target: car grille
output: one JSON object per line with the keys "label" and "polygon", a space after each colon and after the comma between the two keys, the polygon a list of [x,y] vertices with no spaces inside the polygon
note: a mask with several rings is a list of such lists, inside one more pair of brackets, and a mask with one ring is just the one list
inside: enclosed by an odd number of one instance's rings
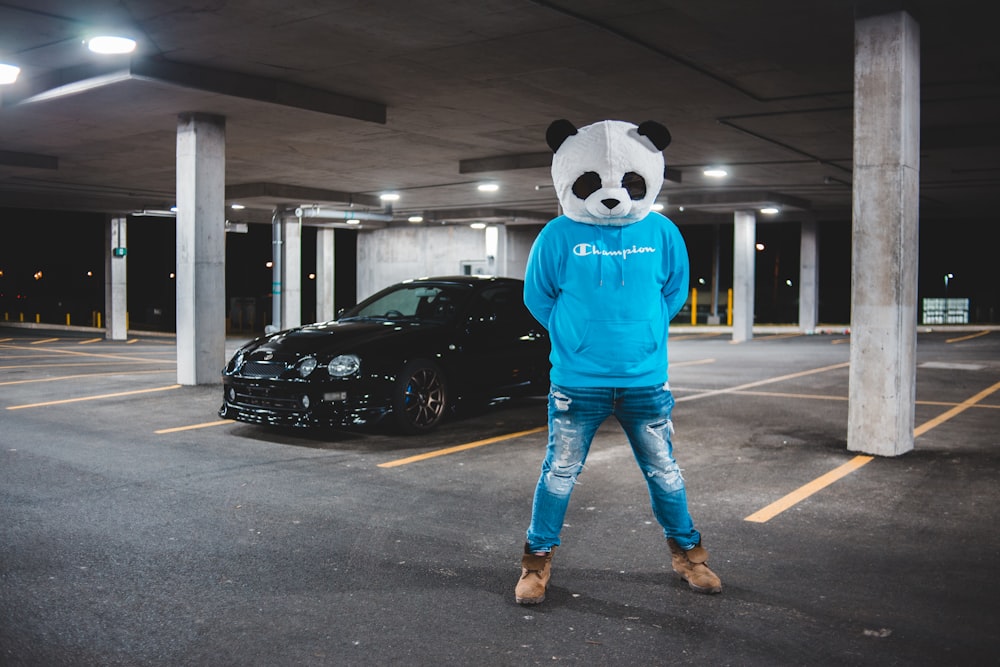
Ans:
{"label": "car grille", "polygon": [[290,411],[297,411],[303,409],[300,396],[274,396],[270,390],[264,388],[250,387],[238,388],[236,398],[233,402],[239,405]]}
{"label": "car grille", "polygon": [[240,373],[243,377],[252,378],[278,378],[287,368],[286,364],[282,362],[268,361],[246,361],[240,371]]}

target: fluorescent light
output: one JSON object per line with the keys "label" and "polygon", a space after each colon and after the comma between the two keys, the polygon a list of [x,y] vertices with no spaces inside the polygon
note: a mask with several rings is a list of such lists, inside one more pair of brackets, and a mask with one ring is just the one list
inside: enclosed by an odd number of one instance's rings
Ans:
{"label": "fluorescent light", "polygon": [[408,218],[408,222],[413,223],[420,223],[424,220],[423,216],[417,215],[413,215]]}
{"label": "fluorescent light", "polygon": [[126,37],[106,35],[92,37],[88,42],[88,48],[93,52],[101,54],[125,54],[130,53],[136,49],[136,41]]}
{"label": "fluorescent light", "polygon": [[478,190],[482,192],[497,192],[499,189],[499,185],[496,183],[489,182],[491,183],[482,183],[478,185]]}
{"label": "fluorescent light", "polygon": [[778,213],[779,209],[775,207],[765,207],[760,209],[760,213],[767,215],[773,215]]}
{"label": "fluorescent light", "polygon": [[16,66],[9,64],[0,63],[0,85],[5,84],[11,84],[16,81],[20,72],[20,68]]}
{"label": "fluorescent light", "polygon": [[232,204],[231,205],[231,209],[236,210],[240,210],[245,209],[245,205],[243,205],[238,203],[234,203]]}
{"label": "fluorescent light", "polygon": [[722,178],[727,176],[728,172],[725,168],[719,167],[709,167],[703,170],[703,174],[708,177],[717,178]]}
{"label": "fluorescent light", "polygon": [[664,209],[664,205],[661,203],[654,203],[651,208],[654,211],[661,211]]}
{"label": "fluorescent light", "polygon": [[380,195],[380,199],[383,201],[393,202],[399,200],[400,196],[398,193],[385,193]]}
{"label": "fluorescent light", "polygon": [[471,223],[470,226],[473,229],[477,229],[477,230],[486,228],[486,224],[482,222],[474,222],[476,223]]}

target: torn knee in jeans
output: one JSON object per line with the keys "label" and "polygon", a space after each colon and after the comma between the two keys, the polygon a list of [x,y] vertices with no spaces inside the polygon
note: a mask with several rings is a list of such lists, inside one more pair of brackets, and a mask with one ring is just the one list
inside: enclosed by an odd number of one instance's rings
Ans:
{"label": "torn knee in jeans", "polygon": [[569,407],[572,402],[572,399],[561,392],[552,392],[552,397],[555,408],[559,411],[568,411]]}

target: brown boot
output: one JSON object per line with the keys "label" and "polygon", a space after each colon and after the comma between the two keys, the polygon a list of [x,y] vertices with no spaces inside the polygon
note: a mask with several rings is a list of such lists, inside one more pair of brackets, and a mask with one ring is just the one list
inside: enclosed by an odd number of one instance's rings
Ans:
{"label": "brown boot", "polygon": [[520,604],[539,604],[545,599],[545,593],[551,574],[551,561],[555,547],[543,555],[537,555],[530,551],[526,543],[522,560],[522,567],[521,576],[516,586],[515,593],[516,602]]}
{"label": "brown boot", "polygon": [[672,567],[675,573],[688,582],[690,588],[696,592],[708,594],[720,593],[722,589],[721,579],[707,567],[708,552],[700,543],[691,549],[686,551],[680,547],[674,539],[670,538],[668,542],[672,558]]}

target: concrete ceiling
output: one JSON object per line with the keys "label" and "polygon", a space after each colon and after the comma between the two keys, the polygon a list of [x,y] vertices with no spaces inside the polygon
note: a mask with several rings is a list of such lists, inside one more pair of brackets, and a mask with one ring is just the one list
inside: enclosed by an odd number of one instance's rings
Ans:
{"label": "concrete ceiling", "polygon": [[[717,219],[734,208],[769,201],[822,219],[851,219],[853,44],[856,3],[852,0],[554,0],[319,0],[284,2],[269,0],[0,0],[0,59],[23,68],[17,84],[0,87],[0,206],[122,213],[167,208],[174,200],[177,114],[198,111],[225,116],[227,200],[249,207],[226,214],[232,221],[269,221],[274,207],[316,204],[379,211],[378,193],[397,191],[393,225],[418,212],[431,222],[488,219],[539,223],[556,212],[543,133],[551,120],[565,117],[580,126],[600,119],[657,120],[669,126],[675,140],[665,153],[672,179],[663,189],[668,215],[683,223]],[[922,78],[921,217],[955,220],[992,218],[1000,183],[1000,52],[994,39],[1000,4],[971,0],[905,2],[921,25]],[[97,58],[81,44],[85,32],[113,24],[136,35],[140,46],[134,55]],[[714,163],[729,166],[730,178],[715,183],[700,173]],[[500,184],[497,194],[476,191],[482,180]]]}

